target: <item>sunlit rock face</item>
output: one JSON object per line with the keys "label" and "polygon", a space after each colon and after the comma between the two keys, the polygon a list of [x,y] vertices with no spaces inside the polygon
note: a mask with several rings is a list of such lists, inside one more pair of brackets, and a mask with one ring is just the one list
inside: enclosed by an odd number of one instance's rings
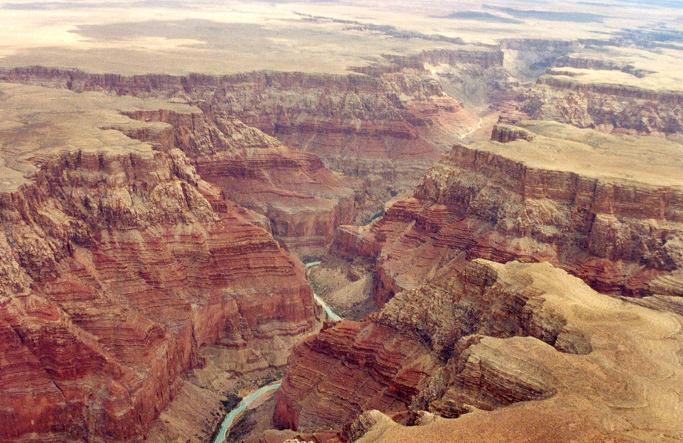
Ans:
{"label": "sunlit rock face", "polygon": [[[166,125],[138,123],[108,110],[108,101],[119,107],[119,101],[102,97],[87,101],[71,93],[59,93],[60,98],[32,117],[35,121],[52,118],[48,107],[58,102],[70,107],[79,102],[78,118],[72,116],[52,126],[51,141],[68,148],[53,153],[52,145],[29,156],[12,159],[18,167],[38,166],[32,175],[0,195],[1,244],[0,315],[0,395],[5,401],[0,413],[0,438],[51,441],[98,439],[111,440],[139,440],[149,432],[150,424],[176,395],[183,375],[205,364],[202,347],[215,344],[233,355],[230,369],[236,373],[283,366],[293,344],[318,327],[318,312],[300,262],[288,254],[263,226],[261,217],[225,198],[219,188],[201,179],[187,154],[172,145],[154,147],[123,136],[119,131],[88,126],[90,121],[107,127],[127,125],[132,132],[166,132]],[[4,99],[9,113],[19,97],[26,101],[55,94],[41,88],[29,88],[24,98],[16,87]],[[16,147],[35,139],[35,132],[14,128]],[[86,148],[80,150],[69,143],[82,135],[90,138]],[[81,127],[74,133],[69,123],[76,120]],[[121,107],[136,107],[126,102]]]}
{"label": "sunlit rock face", "polygon": [[[456,437],[472,442],[477,434],[495,435],[498,441],[517,441],[522,433],[535,442],[571,434],[580,441],[637,436],[651,438],[664,429],[674,434],[681,432],[676,396],[667,395],[669,381],[652,375],[661,373],[680,381],[683,376],[673,350],[680,350],[680,315],[646,308],[595,292],[582,281],[549,264],[508,263],[504,265],[484,260],[469,262],[456,259],[441,267],[430,281],[416,289],[403,291],[390,300],[381,311],[359,323],[344,321],[306,341],[295,349],[288,373],[278,394],[274,418],[276,424],[305,433],[337,431],[337,438],[364,441],[392,441],[400,436],[411,441]],[[648,411],[607,407],[615,403],[640,405]],[[627,356],[613,353],[613,340],[628,347]],[[626,380],[638,386],[625,392],[620,390]],[[643,363],[649,368],[649,375],[641,375],[637,369]],[[652,351],[659,357],[652,361]]]}

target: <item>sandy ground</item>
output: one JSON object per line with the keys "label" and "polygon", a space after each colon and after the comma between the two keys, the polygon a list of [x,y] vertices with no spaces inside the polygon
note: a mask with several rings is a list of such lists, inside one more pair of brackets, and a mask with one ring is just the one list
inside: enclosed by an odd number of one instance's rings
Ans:
{"label": "sandy ground", "polygon": [[487,140],[473,141],[472,146],[523,162],[532,167],[562,171],[579,172],[584,176],[621,181],[632,181],[659,186],[683,186],[683,146],[679,140],[669,139],[659,136],[635,136],[606,133],[591,129],[581,129],[568,125],[547,121],[524,121],[518,125],[536,135],[533,141],[520,140],[503,144]]}
{"label": "sandy ground", "polygon": [[[352,0],[343,2],[249,2],[230,0],[224,2],[140,1],[9,0],[0,2],[0,66],[39,65],[78,67],[87,71],[131,73],[163,72],[180,74],[190,72],[225,73],[265,69],[333,73],[346,72],[350,67],[368,64],[385,54],[405,54],[431,48],[459,46],[447,39],[462,39],[465,45],[494,43],[504,38],[537,38],[550,39],[607,38],[624,30],[650,25],[665,25],[672,29],[683,30],[683,9],[665,6],[640,8],[636,5],[609,0],[601,2],[566,2],[549,7],[521,1],[506,1],[503,8],[481,1],[401,1],[397,2]],[[664,81],[672,70],[663,68],[676,60],[678,52],[644,51],[640,62],[658,66],[658,81]]]}

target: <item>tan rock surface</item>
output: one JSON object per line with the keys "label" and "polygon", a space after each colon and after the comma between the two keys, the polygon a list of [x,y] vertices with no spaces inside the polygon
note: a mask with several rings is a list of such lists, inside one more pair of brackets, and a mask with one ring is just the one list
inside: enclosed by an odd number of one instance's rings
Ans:
{"label": "tan rock surface", "polygon": [[[374,370],[375,361],[360,359],[362,347],[347,347],[353,340],[339,341],[349,327],[345,322],[298,347],[280,394],[276,418],[293,413],[291,424],[306,428],[332,426],[335,420],[339,430],[349,417],[374,408],[364,400],[370,392],[393,392],[393,401],[375,408],[390,416],[385,418],[377,411],[348,428],[359,441],[675,441],[683,436],[680,387],[683,380],[680,357],[683,348],[682,317],[672,312],[655,310],[597,293],[578,279],[548,264],[495,263],[482,260],[467,264],[456,261],[442,268],[434,281],[415,291],[405,291],[390,301],[378,315],[362,323],[356,337],[372,337],[379,324],[401,338],[401,346],[392,347],[393,340],[385,337],[383,353],[401,352],[408,343],[422,343],[423,360],[432,354],[437,367],[410,389],[392,391],[410,365]],[[346,363],[344,372],[325,365],[326,356],[341,352]],[[405,427],[388,419],[391,417],[404,423],[417,411],[425,409],[437,414],[436,418],[419,412],[412,420],[420,426]],[[383,389],[344,389],[354,379],[354,386],[384,382]],[[356,404],[354,411],[343,412],[342,405]],[[386,370],[394,368],[387,384]]]}

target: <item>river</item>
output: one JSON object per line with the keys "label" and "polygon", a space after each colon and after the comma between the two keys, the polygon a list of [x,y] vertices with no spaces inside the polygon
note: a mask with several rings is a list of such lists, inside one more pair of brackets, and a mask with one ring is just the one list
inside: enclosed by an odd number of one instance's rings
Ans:
{"label": "river", "polygon": [[[329,320],[336,322],[341,321],[342,317],[335,313],[325,301],[314,292],[314,298],[317,303],[323,308]],[[304,264],[307,270],[314,267],[318,266],[322,263],[319,261],[313,261]]]}
{"label": "river", "polygon": [[262,396],[276,390],[280,387],[280,380],[265,385],[250,393],[241,400],[239,404],[226,415],[222,422],[219,430],[214,439],[214,443],[222,443],[224,442],[235,419],[248,408],[251,404]]}
{"label": "river", "polygon": [[[242,413],[248,409],[251,404],[262,396],[270,393],[276,390],[280,387],[281,382],[278,380],[254,390],[242,399],[239,404],[226,415],[221,424],[220,428],[212,443],[224,443],[234,422]],[[328,318],[332,321],[336,322],[342,320],[342,317],[335,313],[327,304],[327,303],[314,292],[314,298],[317,303],[322,306]],[[320,261],[304,263],[307,270],[320,265]]]}

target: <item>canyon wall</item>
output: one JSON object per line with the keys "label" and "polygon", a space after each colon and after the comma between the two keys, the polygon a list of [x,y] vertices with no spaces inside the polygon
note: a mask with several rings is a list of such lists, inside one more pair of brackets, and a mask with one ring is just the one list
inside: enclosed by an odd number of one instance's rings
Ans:
{"label": "canyon wall", "polygon": [[614,84],[584,83],[560,76],[546,75],[539,78],[536,86],[522,94],[522,102],[520,108],[532,118],[542,120],[552,120],[570,124],[582,128],[597,128],[608,131],[619,130],[637,133],[658,133],[671,134],[683,132],[683,93],[678,91],[652,90],[630,85]]}
{"label": "canyon wall", "polygon": [[[441,267],[432,280],[416,289],[401,292],[376,313],[359,323],[344,321],[299,345],[291,358],[290,369],[278,393],[274,421],[281,426],[305,432],[338,430],[336,438],[342,441],[396,441],[399,437],[414,441],[477,440],[491,436],[495,441],[518,441],[523,436],[531,441],[552,441],[572,438],[578,441],[649,439],[661,434],[681,435],[680,412],[676,412],[677,395],[667,395],[673,380],[682,381],[683,374],[674,355],[680,348],[680,316],[645,308],[597,293],[578,279],[549,264],[497,263],[480,260],[466,262],[456,259]],[[625,346],[623,355],[613,354],[613,339]],[[644,363],[649,369],[648,375],[638,372]]]}
{"label": "canyon wall", "polygon": [[[35,167],[16,188],[7,186],[0,196],[0,270],[0,398],[0,439],[4,441],[133,441],[145,438],[158,415],[177,397],[188,372],[212,364],[203,349],[208,346],[220,348],[230,364],[221,371],[224,377],[260,369],[283,367],[293,345],[319,327],[320,308],[315,304],[301,264],[275,242],[261,216],[226,199],[220,189],[200,178],[189,156],[173,145],[150,147],[108,129],[126,122],[117,113],[84,111],[91,101],[101,107],[108,99],[67,93],[52,101],[50,89],[3,89],[6,111],[32,112],[29,125],[2,130],[13,131],[17,150],[25,143],[41,147],[29,156],[8,156],[3,146],[4,166],[22,169],[27,161]],[[129,131],[141,134],[170,134],[166,124],[140,124],[130,120]],[[75,110],[50,126],[40,120],[55,115],[48,108],[56,103]],[[21,104],[48,96],[41,112],[29,111]],[[73,140],[88,139],[87,149],[75,149]],[[215,421],[201,431],[210,433]],[[199,417],[206,423],[217,417]],[[35,142],[41,136],[46,145]]]}
{"label": "canyon wall", "polygon": [[411,289],[427,280],[438,267],[455,256],[480,257],[502,262],[516,259],[526,261],[548,261],[580,277],[600,291],[645,295],[654,291],[680,294],[681,247],[683,235],[683,193],[677,188],[590,178],[574,173],[535,168],[497,154],[458,145],[428,172],[412,197],[400,200],[389,207],[383,217],[368,227],[341,227],[335,245],[340,254],[363,255],[377,259],[377,276],[376,301],[381,304],[403,289]]}
{"label": "canyon wall", "polygon": [[274,138],[227,115],[224,111],[208,108],[200,113],[183,113],[164,111],[144,111],[128,113],[130,117],[140,121],[169,123],[170,127],[162,131],[145,134],[135,133],[130,135],[162,146],[171,145],[182,149],[195,166],[198,174],[205,180],[219,187],[227,198],[267,217],[268,228],[276,238],[301,257],[322,255],[333,238],[337,226],[355,220],[355,181],[327,169],[317,156],[287,147]]}

